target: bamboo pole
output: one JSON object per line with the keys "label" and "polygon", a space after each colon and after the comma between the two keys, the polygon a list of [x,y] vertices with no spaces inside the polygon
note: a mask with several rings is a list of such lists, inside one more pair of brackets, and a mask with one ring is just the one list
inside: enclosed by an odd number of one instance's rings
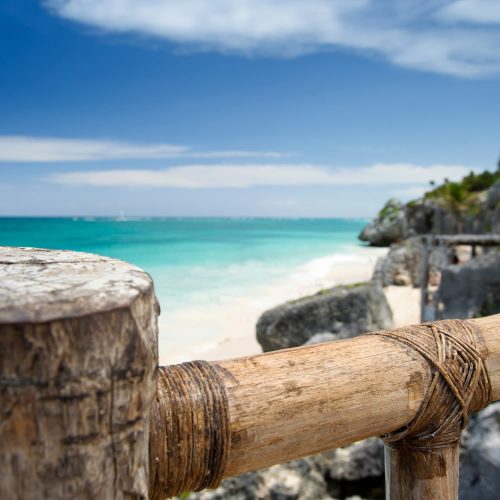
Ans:
{"label": "bamboo pole", "polygon": [[[459,490],[459,444],[450,447],[428,451],[424,453],[390,447],[386,446],[385,452],[386,497],[389,500],[457,500]],[[490,377],[492,392],[492,401],[500,399],[500,315],[471,320],[471,323],[478,326],[487,350],[486,367]]]}
{"label": "bamboo pole", "polygon": [[[390,342],[377,335],[369,335],[346,340],[273,352],[261,355],[211,363],[227,396],[229,438],[225,441],[220,435],[216,440],[224,449],[226,460],[221,476],[228,477],[346,445],[368,437],[386,434],[409,424],[415,417],[430,385],[431,371],[428,363],[414,351]],[[488,354],[486,360],[492,387],[492,401],[500,399],[500,314],[490,317],[469,321],[477,327]],[[393,476],[394,468],[410,481],[416,478],[417,471],[403,465],[415,462],[391,452],[390,484],[400,484]],[[161,476],[162,457],[155,452],[155,442],[169,437],[155,435],[151,437],[150,460],[153,475]],[[456,475],[456,452],[445,453],[445,469]],[[172,453],[182,454],[182,436],[171,447]],[[455,480],[445,475],[452,496],[440,498],[453,498]],[[422,477],[425,485],[444,484],[441,480]],[[203,392],[192,398],[195,408],[205,396]],[[154,432],[162,432],[159,428],[168,424],[160,419],[156,421]],[[160,396],[157,400],[160,409],[169,403]],[[394,494],[393,498],[426,498],[421,496],[408,497]]]}
{"label": "bamboo pole", "polygon": [[224,381],[230,405],[231,444],[226,471],[227,477],[349,444],[373,435],[380,435],[397,429],[413,419],[423,399],[430,375],[427,365],[414,355],[375,336],[367,336],[336,342],[284,350],[248,358],[220,362],[219,366],[226,372]]}
{"label": "bamboo pole", "polygon": [[454,446],[425,453],[415,452],[408,450],[404,451],[385,446],[386,500],[452,500],[458,498],[459,473],[459,445]]}

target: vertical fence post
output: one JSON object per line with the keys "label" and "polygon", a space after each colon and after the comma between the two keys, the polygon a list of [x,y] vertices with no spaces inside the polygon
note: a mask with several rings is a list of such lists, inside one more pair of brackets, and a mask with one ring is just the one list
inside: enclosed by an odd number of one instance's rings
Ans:
{"label": "vertical fence post", "polygon": [[418,452],[385,446],[386,496],[387,500],[456,500],[458,496],[459,458],[459,445],[426,452]]}
{"label": "vertical fence post", "polygon": [[82,253],[0,247],[0,498],[15,500],[55,499],[148,499],[148,452],[150,408],[156,389],[157,343],[156,315],[158,311],[151,279],[147,274],[124,262]]}

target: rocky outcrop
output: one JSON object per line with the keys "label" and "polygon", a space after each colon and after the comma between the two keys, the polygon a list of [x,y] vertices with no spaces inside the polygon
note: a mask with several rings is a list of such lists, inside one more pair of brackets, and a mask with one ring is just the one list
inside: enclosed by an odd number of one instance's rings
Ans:
{"label": "rocky outcrop", "polygon": [[445,267],[442,272],[440,286],[437,293],[438,315],[438,319],[455,318],[469,318],[494,314],[500,312],[500,253],[496,250],[492,250],[479,256],[462,265],[453,265]]}
{"label": "rocky outcrop", "polygon": [[471,418],[467,429],[463,434],[460,461],[460,478],[459,500],[475,499],[488,500],[495,500],[499,499],[500,484],[500,402],[492,404],[481,412]]}
{"label": "rocky outcrop", "polygon": [[304,345],[310,345],[322,343],[337,340],[337,336],[335,334],[328,332],[321,332],[323,333],[318,333],[312,336]]}
{"label": "rocky outcrop", "polygon": [[[423,250],[423,245],[419,237],[407,238],[403,243],[392,245],[387,255],[378,261],[374,272],[374,280],[378,281],[383,286],[395,285],[400,286],[420,286],[421,274],[421,257]],[[451,261],[453,249],[443,246],[438,246],[430,249],[429,258],[429,281],[430,285],[439,285],[441,274],[441,269],[447,265]]]}
{"label": "rocky outcrop", "polygon": [[364,441],[339,449],[250,473],[226,480],[215,490],[189,495],[189,499],[208,500],[225,500],[229,498],[236,500],[275,499],[280,500],[323,500],[353,498],[361,498],[380,499],[384,498],[384,456],[382,442],[376,438],[371,438]]}
{"label": "rocky outcrop", "polygon": [[331,497],[328,493],[328,488],[325,478],[325,470],[328,468],[322,455],[302,459],[241,475],[237,477],[225,480],[217,489],[189,495],[189,499],[210,500],[224,500],[228,499],[237,500],[272,499],[281,500],[295,500],[330,499]]}
{"label": "rocky outcrop", "polygon": [[379,282],[383,286],[395,285],[402,286],[418,286],[420,279],[421,251],[422,245],[418,239],[409,239],[400,244],[393,244],[386,256],[379,259],[375,267],[373,279]]}
{"label": "rocky outcrop", "polygon": [[484,209],[480,215],[484,229],[487,232],[500,233],[500,181],[496,183],[489,189]]}
{"label": "rocky outcrop", "polygon": [[370,438],[354,444],[322,454],[328,466],[325,476],[328,487],[328,491],[332,498],[351,498],[355,496],[370,499],[385,498],[384,491],[384,447],[382,441],[377,438]]}
{"label": "rocky outcrop", "polygon": [[390,199],[379,213],[378,217],[363,229],[359,236],[360,241],[368,242],[373,246],[388,246],[394,242],[401,241],[405,236],[405,217],[403,205],[398,201],[394,199]]}
{"label": "rocky outcrop", "polygon": [[390,200],[374,220],[365,227],[358,238],[374,246],[389,246],[412,236],[423,234],[450,234],[467,233],[471,234],[488,233],[500,233],[500,180],[483,191],[467,191],[465,179],[462,184],[455,183],[459,191],[453,198],[453,190],[443,190],[443,186],[427,194],[422,198],[403,205],[395,200]]}
{"label": "rocky outcrop", "polygon": [[320,291],[318,294],[281,305],[264,313],[257,322],[257,339],[265,352],[280,349],[299,346],[305,343],[317,334],[327,332],[333,335],[333,339],[343,339],[352,337],[365,332],[391,328],[392,324],[392,314],[382,288],[378,283],[370,282],[353,285],[340,286]]}
{"label": "rocky outcrop", "polygon": [[464,215],[453,211],[444,204],[434,200],[421,199],[406,205],[407,236],[414,234],[454,234],[467,231],[464,229],[468,226],[467,219]]}

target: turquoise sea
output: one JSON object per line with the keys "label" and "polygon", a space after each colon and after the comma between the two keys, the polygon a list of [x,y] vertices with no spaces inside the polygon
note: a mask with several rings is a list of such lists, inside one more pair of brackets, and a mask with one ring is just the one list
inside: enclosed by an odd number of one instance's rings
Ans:
{"label": "turquoise sea", "polygon": [[[257,285],[280,280],[308,261],[332,254],[349,255],[358,247],[357,236],[366,221],[350,219],[283,219],[175,218],[0,218],[0,245],[25,246],[82,251],[100,254],[126,260],[146,270],[153,276],[157,293],[161,303],[163,320],[168,322],[168,317],[179,311],[194,311],[198,308],[217,304],[230,297],[244,295],[245,291]],[[193,342],[195,337],[184,332],[170,331],[169,336],[178,340],[184,336],[186,342]],[[204,332],[198,331],[196,338],[203,338]],[[207,336],[214,335],[207,324]]]}

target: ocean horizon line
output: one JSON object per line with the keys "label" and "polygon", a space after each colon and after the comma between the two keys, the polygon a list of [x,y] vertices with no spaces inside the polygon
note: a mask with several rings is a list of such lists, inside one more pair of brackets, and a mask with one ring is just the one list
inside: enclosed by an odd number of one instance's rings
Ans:
{"label": "ocean horizon line", "polygon": [[77,215],[0,215],[0,219],[45,219],[84,220],[91,221],[89,219],[119,221],[150,220],[340,220],[361,221],[365,222],[371,220],[371,216],[362,217],[348,216],[198,216],[192,215],[182,216],[168,215],[164,216],[158,215],[90,215],[83,214]]}

